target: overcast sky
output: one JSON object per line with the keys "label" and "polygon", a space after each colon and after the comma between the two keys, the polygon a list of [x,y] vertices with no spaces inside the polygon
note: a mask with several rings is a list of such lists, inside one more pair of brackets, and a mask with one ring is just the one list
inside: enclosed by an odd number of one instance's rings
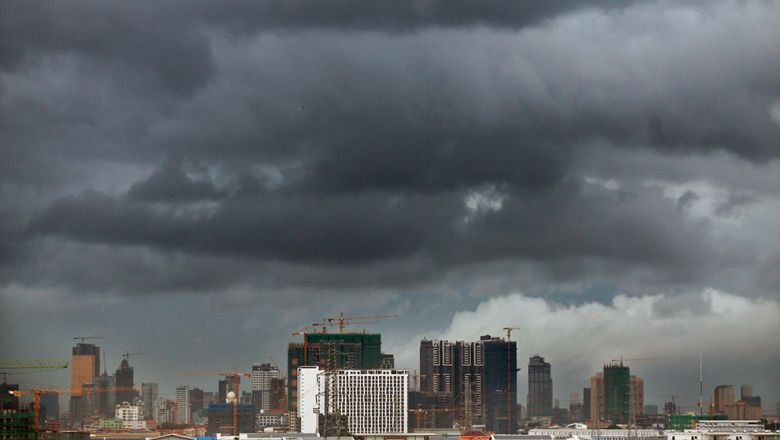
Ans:
{"label": "overcast sky", "polygon": [[[528,357],[539,353],[552,363],[554,394],[564,406],[606,362],[621,355],[653,359],[629,364],[645,380],[646,402],[661,404],[673,394],[689,409],[698,400],[698,356],[702,352],[707,395],[716,384],[752,384],[771,413],[780,397],[780,22],[780,4],[771,1],[725,2],[475,2],[467,0],[283,2],[2,1],[0,12],[0,358],[69,357],[74,336],[100,336],[110,370],[116,369],[125,350],[145,353],[132,359],[138,382],[157,382],[168,397],[179,382],[215,391],[218,377],[182,377],[178,370],[245,368],[271,357],[284,369],[291,332],[334,313],[400,315],[365,328],[382,332],[384,351],[396,353],[397,367],[416,368],[420,337],[472,340],[514,325],[520,360],[520,403],[525,403]],[[39,384],[69,385],[67,371],[10,376],[27,387]]]}

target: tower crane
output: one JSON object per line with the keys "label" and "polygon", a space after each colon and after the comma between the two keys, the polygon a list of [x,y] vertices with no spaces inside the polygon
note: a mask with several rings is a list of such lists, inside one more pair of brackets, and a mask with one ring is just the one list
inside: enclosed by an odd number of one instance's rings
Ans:
{"label": "tower crane", "polygon": [[614,362],[619,362],[621,366],[622,366],[624,362],[644,361],[649,360],[653,360],[657,358],[653,357],[635,358],[625,358],[621,355],[619,359],[612,359],[611,362],[616,363]]}
{"label": "tower crane", "polygon": [[332,325],[338,324],[339,328],[339,334],[344,333],[345,326],[349,324],[369,321],[373,321],[381,319],[389,319],[398,317],[398,314],[384,315],[362,316],[345,316],[343,312],[338,315],[340,316],[326,318],[322,321]]}
{"label": "tower crane", "polygon": [[182,375],[205,376],[216,375],[220,375],[226,378],[231,377],[233,381],[233,392],[235,395],[233,401],[233,434],[238,437],[238,402],[240,397],[239,390],[239,380],[240,376],[252,377],[252,373],[240,371],[234,368],[233,371],[181,371],[176,374]]}
{"label": "tower crane", "polygon": [[408,409],[408,412],[415,414],[416,424],[416,430],[419,432],[421,428],[427,426],[427,414],[433,414],[434,416],[438,413],[451,413],[455,414],[464,412],[466,408],[460,407],[450,407],[428,408],[423,408],[419,407],[415,409]]}
{"label": "tower crane", "polygon": [[39,422],[40,414],[40,407],[41,395],[47,393],[70,394],[75,392],[96,393],[120,391],[125,391],[138,390],[138,387],[98,387],[80,390],[75,388],[40,387],[27,390],[13,390],[9,392],[13,395],[17,396],[29,394],[33,395],[34,421],[34,429],[37,434],[40,430]]}
{"label": "tower crane", "polygon": [[144,355],[144,353],[131,353],[128,351],[124,353],[123,352],[122,356],[125,360],[129,360],[129,359],[131,356]]}
{"label": "tower crane", "polygon": [[36,359],[18,360],[20,359],[4,360],[0,360],[0,370],[13,369],[64,369],[68,367],[68,363],[65,359],[59,358],[50,358],[48,359]]}

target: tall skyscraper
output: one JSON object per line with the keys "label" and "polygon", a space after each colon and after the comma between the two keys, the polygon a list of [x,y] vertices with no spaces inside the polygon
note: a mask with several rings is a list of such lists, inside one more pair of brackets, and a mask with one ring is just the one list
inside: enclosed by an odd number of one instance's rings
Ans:
{"label": "tall skyscraper", "polygon": [[640,377],[632,375],[630,378],[630,405],[629,422],[635,423],[636,419],[635,417],[644,413],[644,382]]}
{"label": "tall skyscraper", "polygon": [[602,371],[594,375],[590,380],[590,415],[591,425],[598,427],[601,427],[601,422],[605,420],[605,410],[604,387],[604,377]]}
{"label": "tall skyscraper", "polygon": [[85,384],[92,384],[95,376],[99,375],[100,367],[100,348],[94,344],[84,343],[78,343],[72,350],[72,358],[70,366],[71,370],[71,395],[69,408],[71,421],[75,426],[80,426],[82,420],[89,408],[87,402],[83,397],[82,389]]}
{"label": "tall skyscraper", "polygon": [[714,393],[714,409],[715,413],[722,414],[727,414],[727,407],[734,405],[735,401],[734,396],[734,389],[732,385],[720,385],[715,388]]}
{"label": "tall skyscraper", "polygon": [[142,397],[144,404],[144,419],[155,419],[157,414],[158,390],[158,383],[142,383],[141,387]]}
{"label": "tall skyscraper", "polygon": [[603,371],[604,382],[603,383],[605,407],[605,417],[613,423],[623,424],[628,423],[629,419],[631,390],[630,368],[621,364],[606,364]]}
{"label": "tall skyscraper", "polygon": [[480,342],[483,347],[484,359],[484,419],[486,427],[489,431],[497,433],[515,433],[517,428],[516,410],[517,398],[517,374],[516,341],[507,342],[503,338],[486,336],[480,337]]}
{"label": "tall skyscraper", "polygon": [[583,389],[583,397],[582,401],[583,405],[583,420],[592,420],[591,413],[591,388],[587,387]]}
{"label": "tall skyscraper", "polygon": [[748,398],[753,396],[753,392],[752,387],[751,385],[743,385],[745,384],[741,385],[740,394],[740,399],[743,400],[748,400]]}
{"label": "tall skyscraper", "polygon": [[[97,414],[103,418],[113,418],[115,411],[115,407],[117,403],[116,395],[116,391],[105,391],[107,392],[94,393],[90,395],[92,414]],[[110,375],[105,371],[100,375],[95,377],[93,382],[97,388],[111,388],[116,386],[115,375]]]}
{"label": "tall skyscraper", "polygon": [[[134,369],[130,366],[127,358],[126,357],[121,361],[120,365],[115,374],[117,387],[134,387]],[[117,391],[116,394],[117,403],[122,403],[124,402],[133,403],[134,398],[138,396],[137,390],[126,390],[124,391]]]}
{"label": "tall skyscraper", "polygon": [[252,368],[251,378],[252,394],[252,402],[260,410],[271,409],[272,380],[281,378],[281,373],[277,367],[267,363],[261,364],[254,364]]}
{"label": "tall skyscraper", "polygon": [[537,355],[530,358],[528,366],[528,395],[527,399],[528,413],[528,417],[537,416],[552,416],[553,390],[553,384],[551,374],[551,367],[550,363],[546,362],[543,357]]}
{"label": "tall skyscraper", "polygon": [[176,423],[182,424],[186,424],[190,423],[190,397],[189,392],[190,390],[188,385],[180,385],[176,387]]}
{"label": "tall skyscraper", "polygon": [[203,390],[195,387],[190,390],[190,411],[192,420],[196,420],[195,415],[202,416],[204,412],[204,408],[206,407],[204,395],[205,394]]}

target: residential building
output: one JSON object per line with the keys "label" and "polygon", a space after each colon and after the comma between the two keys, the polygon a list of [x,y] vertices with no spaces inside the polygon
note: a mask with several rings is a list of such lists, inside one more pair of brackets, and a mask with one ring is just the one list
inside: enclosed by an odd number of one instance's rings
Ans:
{"label": "residential building", "polygon": [[[103,418],[109,418],[113,416],[115,412],[115,405],[122,402],[117,400],[117,392],[112,390],[96,393],[91,393],[89,397],[90,405],[90,409],[89,414],[96,414]],[[111,388],[116,386],[115,375],[109,375],[105,370],[102,375],[96,376],[93,380],[94,386],[98,388]]]}
{"label": "residential building", "polygon": [[590,400],[590,418],[591,422],[590,425],[600,427],[605,419],[605,410],[604,403],[605,405],[604,392],[604,377],[602,371],[594,375],[590,380],[590,386],[589,390]]}
{"label": "residential building", "polygon": [[348,432],[357,434],[406,433],[408,417],[408,370],[336,370],[322,374],[329,376],[326,381],[328,406],[327,413],[346,416]]}
{"label": "residential building", "polygon": [[630,379],[630,405],[629,422],[633,423],[637,415],[641,415],[644,411],[644,381],[639,377],[631,374]]}
{"label": "residential building", "polygon": [[387,353],[383,353],[382,352],[381,357],[382,358],[380,368],[383,369],[395,369],[394,356],[395,355]]}
{"label": "residential building", "polygon": [[591,413],[591,388],[585,387],[583,390],[583,397],[582,401],[583,405],[583,420],[592,420]]}
{"label": "residential building", "polygon": [[142,383],[141,388],[142,397],[144,404],[144,419],[148,420],[151,419],[156,419],[157,412],[158,392],[158,383]]}
{"label": "residential building", "polygon": [[484,357],[484,386],[483,390],[484,396],[484,422],[487,429],[492,432],[499,433],[515,433],[517,429],[517,423],[515,407],[517,402],[517,373],[516,342],[512,341],[508,342],[501,338],[487,335],[480,338],[480,343],[483,347]]}
{"label": "residential building", "polygon": [[326,383],[327,378],[321,374],[323,370],[316,366],[304,366],[298,368],[296,376],[298,379],[298,388],[296,394],[298,397],[296,408],[299,408],[300,428],[300,433],[317,433],[320,414],[324,413],[326,409],[325,405]]}
{"label": "residential building", "polygon": [[614,364],[604,365],[603,375],[604,379],[603,384],[605,418],[613,423],[620,424],[628,423],[629,419],[630,411],[631,381],[629,367],[622,364]]}
{"label": "residential building", "polygon": [[188,385],[180,385],[176,387],[176,407],[175,422],[179,424],[189,424],[191,420],[190,415],[191,415],[190,400],[190,389]]}
{"label": "residential building", "polygon": [[527,404],[529,417],[536,416],[548,416],[552,415],[553,401],[553,384],[551,374],[551,367],[550,363],[546,362],[543,357],[536,355],[530,358],[528,366],[528,389]]}
{"label": "residential building", "polygon": [[71,395],[69,408],[71,421],[74,426],[80,426],[82,418],[86,415],[88,408],[86,400],[82,398],[82,389],[85,384],[92,384],[94,377],[98,375],[100,370],[100,348],[94,344],[84,343],[78,343],[72,350],[72,357],[70,365],[71,373]]}
{"label": "residential building", "polygon": [[252,368],[251,379],[252,404],[255,404],[259,410],[264,410],[272,408],[271,402],[272,398],[272,380],[281,378],[281,373],[277,367],[267,363],[261,364],[254,364]]}
{"label": "residential building", "polygon": [[11,409],[0,409],[0,439],[27,440],[37,440],[38,434],[35,430],[34,412],[30,411],[28,412]]}
{"label": "residential building", "polygon": [[204,390],[197,388],[191,388],[190,391],[190,407],[191,421],[197,420],[196,419],[195,415],[202,416],[204,411],[205,404],[204,395]]}
{"label": "residential building", "polygon": [[144,410],[142,401],[138,405],[134,405],[126,401],[115,406],[115,419],[121,420],[124,429],[146,429],[146,424],[143,418],[143,414]]}
{"label": "residential building", "polygon": [[174,414],[173,410],[174,406],[174,402],[163,398],[158,398],[155,405],[156,408],[155,419],[158,425],[166,424],[174,422]]}

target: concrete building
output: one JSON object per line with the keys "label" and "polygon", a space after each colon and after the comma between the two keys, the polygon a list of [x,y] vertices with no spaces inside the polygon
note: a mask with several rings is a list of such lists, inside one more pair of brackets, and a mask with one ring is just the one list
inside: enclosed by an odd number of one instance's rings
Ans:
{"label": "concrete building", "polygon": [[406,433],[408,417],[408,370],[337,370],[327,373],[327,412],[346,416],[348,425],[347,430],[353,434]]}
{"label": "concrete building", "polygon": [[[206,410],[208,416],[207,435],[224,434],[234,434],[233,420],[234,414],[234,405],[231,403],[219,403],[217,404],[210,404]],[[256,415],[256,409],[254,405],[250,404],[238,404],[236,409],[237,413],[238,424],[237,431],[241,433],[251,433],[255,431]]]}
{"label": "concrete building", "polygon": [[604,403],[605,403],[603,392],[604,388],[604,384],[603,373],[599,372],[594,375],[590,380],[590,386],[589,390],[590,400],[590,414],[591,426],[602,426],[605,419]]}
{"label": "concrete building", "polygon": [[586,386],[583,390],[583,397],[582,401],[583,405],[583,420],[592,420],[591,413],[591,388]]}
{"label": "concrete building", "polygon": [[339,369],[378,369],[382,367],[381,335],[368,333],[309,333],[308,337],[308,349],[304,354],[304,343],[292,343],[288,345],[288,366],[287,401],[288,409],[292,412],[298,412],[296,406],[298,402],[297,391],[297,380],[298,366],[317,366],[324,370]]}
{"label": "concrete building", "polygon": [[272,409],[271,403],[273,391],[272,385],[273,379],[281,379],[281,373],[277,367],[267,363],[262,364],[254,364],[252,368],[251,379],[252,403],[260,410]]}
{"label": "concrete building", "polygon": [[154,419],[155,419],[158,425],[160,425],[174,422],[174,416],[173,412],[174,402],[171,401],[164,398],[158,398],[155,404],[156,410]]}
{"label": "concrete building", "polygon": [[179,424],[189,424],[191,420],[190,416],[191,412],[190,403],[190,389],[188,385],[180,385],[176,387],[176,406],[175,422]]}
{"label": "concrete building", "polygon": [[630,414],[631,380],[629,367],[622,364],[614,364],[604,365],[603,375],[604,379],[603,386],[605,418],[613,423],[622,424],[628,423]]}
{"label": "concrete building", "polygon": [[715,388],[713,396],[714,404],[714,409],[715,413],[720,414],[727,414],[727,408],[735,403],[734,394],[734,389],[732,385],[720,385]]}
{"label": "concrete building", "polygon": [[543,357],[537,355],[529,358],[528,371],[528,387],[527,404],[529,417],[538,416],[548,416],[552,415],[553,403],[553,384],[551,374],[551,367],[550,363],[546,362]]}
{"label": "concrete building", "polygon": [[632,375],[630,378],[630,406],[629,421],[635,421],[636,416],[644,413],[644,381],[640,377]]}
{"label": "concrete building", "polygon": [[124,429],[146,429],[146,423],[143,417],[144,408],[142,403],[134,405],[126,401],[116,405],[115,410],[115,419],[120,420],[122,423]]}
{"label": "concrete building", "polygon": [[299,427],[301,433],[318,433],[319,416],[326,411],[325,401],[326,397],[326,383],[327,379],[320,368],[315,366],[299,367],[297,372],[298,384],[298,388],[296,394],[299,398],[296,406],[299,410],[298,416],[300,419]]}
{"label": "concrete building", "polygon": [[143,417],[147,420],[152,419],[156,419],[157,412],[158,390],[158,383],[142,383],[141,387],[142,399],[144,403],[144,413]]}

